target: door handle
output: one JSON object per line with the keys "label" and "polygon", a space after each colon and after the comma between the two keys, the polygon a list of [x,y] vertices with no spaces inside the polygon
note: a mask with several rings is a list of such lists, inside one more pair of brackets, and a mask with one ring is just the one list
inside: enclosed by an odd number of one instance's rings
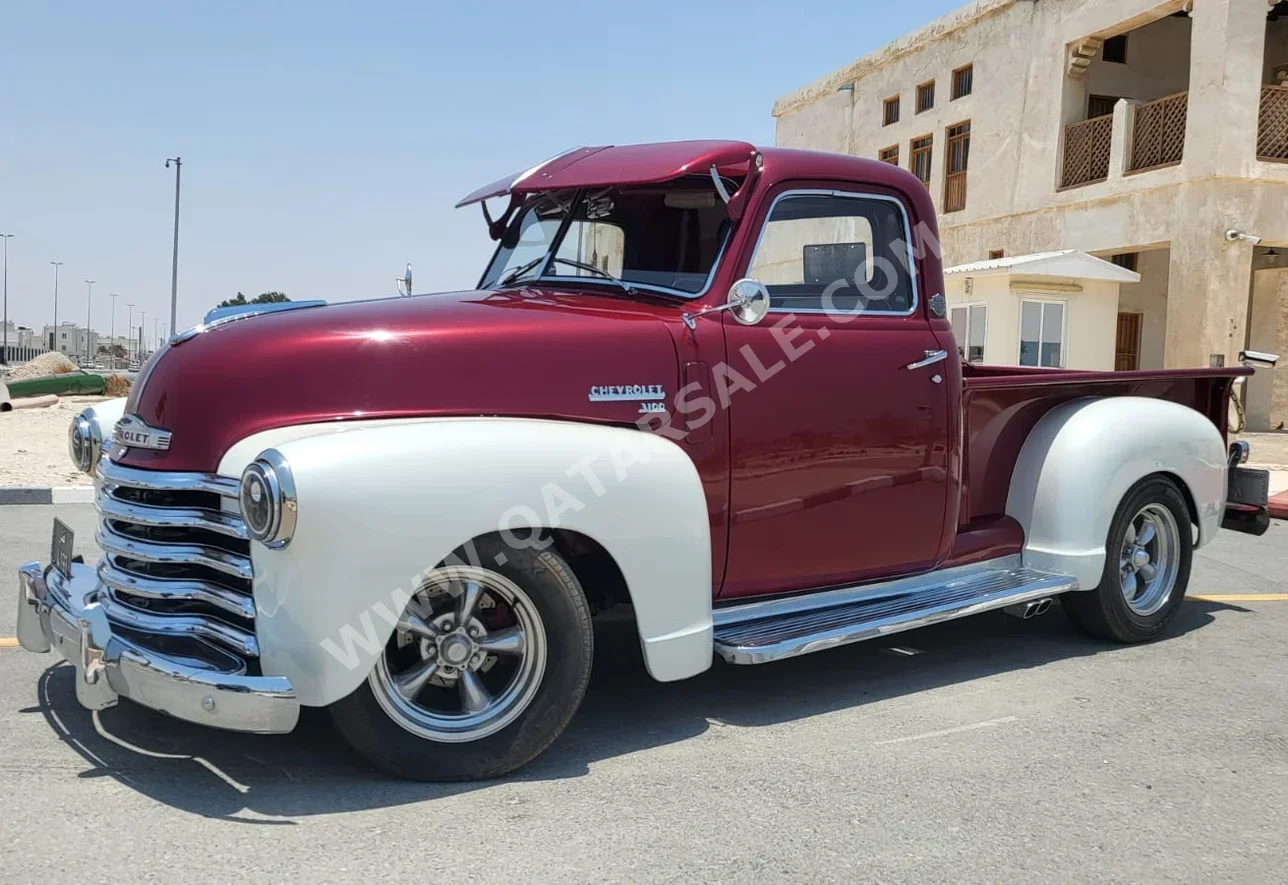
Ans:
{"label": "door handle", "polygon": [[926,350],[924,359],[908,364],[905,369],[912,370],[926,367],[946,360],[948,355],[947,351],[943,350]]}

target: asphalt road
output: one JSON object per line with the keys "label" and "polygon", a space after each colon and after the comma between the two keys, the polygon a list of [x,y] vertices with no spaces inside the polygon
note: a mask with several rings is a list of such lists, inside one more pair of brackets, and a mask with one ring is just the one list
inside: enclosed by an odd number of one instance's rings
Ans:
{"label": "asphalt road", "polygon": [[[1283,882],[1288,876],[1288,528],[1278,522],[1262,540],[1226,534],[1197,556],[1190,594],[1251,595],[1251,600],[1188,603],[1163,641],[1122,648],[1076,635],[1058,611],[1026,623],[996,613],[773,665],[745,668],[722,665],[689,682],[661,686],[646,676],[633,638],[612,622],[600,630],[595,676],[583,709],[565,736],[536,763],[509,782],[443,786],[403,783],[376,774],[344,749],[322,715],[309,715],[290,737],[251,737],[201,730],[126,704],[93,718],[76,705],[70,669],[47,656],[0,648],[0,879],[7,881],[560,881],[1092,881]],[[50,517],[57,511],[76,529],[88,559],[93,512],[83,507],[0,507],[0,571],[9,576],[21,560],[48,557]],[[13,605],[0,605],[0,638],[12,636]]]}

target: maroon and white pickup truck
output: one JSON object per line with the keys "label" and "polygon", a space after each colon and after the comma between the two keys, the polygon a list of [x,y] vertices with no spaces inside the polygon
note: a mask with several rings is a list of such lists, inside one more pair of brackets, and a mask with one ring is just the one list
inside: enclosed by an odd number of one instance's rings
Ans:
{"label": "maroon and white pickup truck", "polygon": [[223,316],[178,335],[146,365],[129,399],[87,409],[70,428],[72,458],[97,480],[99,562],[75,562],[71,532],[56,524],[54,564],[21,569],[19,641],[32,652],[55,648],[76,667],[78,701],[96,710],[126,698],[188,721],[265,734],[293,730],[302,706],[326,707],[342,735],[376,764],[404,776],[432,779],[484,778],[511,772],[548,748],[575,715],[591,674],[594,614],[617,603],[631,606],[647,671],[663,682],[695,676],[718,655],[733,664],[760,664],[998,608],[1037,615],[1055,599],[1081,629],[1124,643],[1148,640],[1163,631],[1185,596],[1193,552],[1224,526],[1259,534],[1267,525],[1264,476],[1242,468],[1247,446],[1226,447],[1226,398],[1245,368],[1109,373],[965,366],[947,320],[933,206],[924,186],[905,170],[869,160],[720,141],[577,149],[472,193],[460,205],[480,202],[496,251],[476,290]]}

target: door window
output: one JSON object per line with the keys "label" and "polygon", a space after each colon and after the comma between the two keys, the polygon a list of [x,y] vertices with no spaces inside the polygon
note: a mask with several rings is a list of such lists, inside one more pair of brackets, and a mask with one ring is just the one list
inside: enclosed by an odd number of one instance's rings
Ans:
{"label": "door window", "polygon": [[916,304],[906,221],[901,205],[892,199],[823,192],[805,192],[785,194],[776,200],[763,229],[747,274],[767,285],[774,310],[807,312],[909,314]]}
{"label": "door window", "polygon": [[1046,367],[1060,367],[1064,365],[1065,351],[1064,304],[1060,302],[1026,301],[1021,301],[1021,335],[1019,361],[1021,366]]}

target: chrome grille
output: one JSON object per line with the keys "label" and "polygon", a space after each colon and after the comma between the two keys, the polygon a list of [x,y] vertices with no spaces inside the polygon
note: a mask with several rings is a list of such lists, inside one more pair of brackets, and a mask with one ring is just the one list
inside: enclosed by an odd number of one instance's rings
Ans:
{"label": "chrome grille", "polygon": [[110,620],[158,648],[180,651],[222,669],[257,674],[259,650],[255,634],[252,567],[248,535],[237,506],[238,480],[210,474],[140,470],[113,463],[106,453],[99,463],[96,502],[99,518],[96,540],[104,554],[97,568],[107,596],[103,601]]}

